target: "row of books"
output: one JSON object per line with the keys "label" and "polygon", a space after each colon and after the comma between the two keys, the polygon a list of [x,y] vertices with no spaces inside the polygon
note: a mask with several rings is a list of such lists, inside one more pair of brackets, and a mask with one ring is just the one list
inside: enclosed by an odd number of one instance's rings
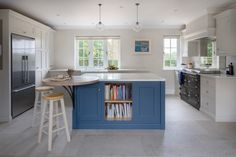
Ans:
{"label": "row of books", "polygon": [[108,100],[130,100],[132,96],[131,95],[131,85],[127,84],[122,84],[118,85],[112,84],[106,84],[105,87],[105,99]]}
{"label": "row of books", "polygon": [[107,120],[108,119],[112,119],[116,118],[119,119],[123,119],[121,118],[126,119],[126,118],[128,119],[132,117],[132,105],[131,103],[115,104],[106,103],[105,108],[105,112]]}

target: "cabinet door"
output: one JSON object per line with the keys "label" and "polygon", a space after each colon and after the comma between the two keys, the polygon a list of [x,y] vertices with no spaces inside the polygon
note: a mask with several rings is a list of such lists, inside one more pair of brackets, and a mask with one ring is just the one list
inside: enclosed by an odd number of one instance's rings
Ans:
{"label": "cabinet door", "polygon": [[101,120],[101,110],[102,92],[103,94],[102,90],[101,85],[98,83],[95,84],[82,86],[77,87],[76,90],[76,104],[79,106],[76,106],[75,110],[76,110],[78,117],[78,121],[96,121]]}
{"label": "cabinet door", "polygon": [[199,54],[199,41],[188,41],[188,51],[187,49],[188,53],[188,57],[192,57],[200,55]]}
{"label": "cabinet door", "polygon": [[49,61],[48,59],[49,62],[48,64],[49,68],[48,66],[49,69],[53,68],[54,64],[54,33],[52,30],[49,35]]}
{"label": "cabinet door", "polygon": [[229,50],[230,46],[230,41],[229,37],[231,36],[230,33],[231,35],[230,28],[230,20],[229,16],[225,16],[223,19],[223,17],[219,18],[217,18],[216,23],[217,28],[216,32],[217,42],[216,40],[217,44],[217,54],[220,55],[224,54],[226,52],[231,51]]}
{"label": "cabinet door", "polygon": [[164,118],[165,113],[163,101],[164,97],[163,92],[165,92],[165,90],[161,84],[161,82],[136,82],[138,83],[133,83],[133,101],[134,119],[139,123],[153,123],[160,124]]}
{"label": "cabinet door", "polygon": [[10,17],[10,22],[11,32],[25,36],[32,37],[34,37],[34,30],[33,25],[28,22],[21,19],[17,17],[13,16]]}
{"label": "cabinet door", "polygon": [[42,82],[42,71],[40,70],[36,70],[35,75],[36,80],[35,78],[36,86],[36,87],[41,86]]}
{"label": "cabinet door", "polygon": [[236,44],[235,46],[236,38],[236,33],[235,29],[236,25],[236,10],[234,9],[230,9],[216,16],[216,35],[217,41],[216,39],[217,45],[216,43],[217,49],[217,55],[222,56],[236,56]]}

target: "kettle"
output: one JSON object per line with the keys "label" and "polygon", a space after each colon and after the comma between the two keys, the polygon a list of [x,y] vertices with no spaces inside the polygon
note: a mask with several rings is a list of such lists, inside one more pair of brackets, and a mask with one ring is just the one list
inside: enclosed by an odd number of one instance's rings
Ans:
{"label": "kettle", "polygon": [[227,75],[234,75],[234,67],[232,63],[231,62],[228,66],[228,70],[226,72]]}

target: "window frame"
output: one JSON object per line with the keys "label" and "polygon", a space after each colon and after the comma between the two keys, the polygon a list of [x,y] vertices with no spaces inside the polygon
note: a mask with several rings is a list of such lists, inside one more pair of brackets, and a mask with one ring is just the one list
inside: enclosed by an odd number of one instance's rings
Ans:
{"label": "window frame", "polygon": [[[163,38],[163,50],[162,48],[163,52],[162,60],[163,62],[163,70],[177,70],[179,68],[180,60],[179,61],[180,57],[180,37],[182,36],[178,35],[165,35]],[[176,62],[176,66],[174,67],[169,67],[165,66],[165,57],[164,59],[165,55],[165,50],[164,52],[165,48],[164,41],[166,39],[171,39],[169,40],[173,39],[177,39],[177,45],[176,49],[177,47]],[[170,49],[172,48],[171,45],[171,41],[170,44]]]}
{"label": "window frame", "polygon": [[[74,64],[75,69],[89,70],[106,69],[104,68],[108,67],[109,60],[108,53],[108,40],[111,39],[115,39],[119,40],[118,61],[118,68],[120,68],[120,64],[121,50],[121,43],[120,38],[119,36],[105,37],[80,37],[76,36],[75,39],[74,50],[75,56],[75,66]],[[79,45],[77,48],[77,41],[79,41],[80,40],[88,40],[89,44],[89,61],[88,66],[80,66],[79,61],[80,56],[79,55]],[[103,40],[104,43],[103,48],[104,53],[103,60],[103,66],[99,67],[100,66],[94,66],[94,47],[93,45],[95,40]]]}

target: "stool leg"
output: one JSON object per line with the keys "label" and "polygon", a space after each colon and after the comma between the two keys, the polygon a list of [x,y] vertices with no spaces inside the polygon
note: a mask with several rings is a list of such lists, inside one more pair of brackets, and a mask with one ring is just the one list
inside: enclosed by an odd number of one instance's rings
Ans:
{"label": "stool leg", "polygon": [[67,139],[68,142],[70,142],[70,137],[68,125],[67,120],[65,109],[64,99],[62,99],[60,100],[61,106],[61,107],[63,115],[63,119],[65,127]]}
{"label": "stool leg", "polygon": [[39,97],[39,92],[36,91],[36,95],[34,105],[33,113],[33,117],[31,126],[32,126],[33,128],[34,124],[37,114],[37,109]]}
{"label": "stool leg", "polygon": [[[58,101],[55,102],[55,107],[56,115],[59,113],[59,108],[58,110],[59,105],[58,107]],[[58,129],[59,127],[59,116],[56,116],[56,128]],[[59,133],[57,130],[57,136]]]}
{"label": "stool leg", "polygon": [[49,111],[49,120],[48,135],[48,151],[51,151],[52,147],[52,135],[53,121],[53,102],[54,101],[50,100]]}
{"label": "stool leg", "polygon": [[43,103],[41,108],[43,108],[41,114],[41,119],[39,131],[38,139],[38,143],[42,142],[41,141],[43,128],[45,117],[46,107],[47,103],[46,100],[43,100]]}

